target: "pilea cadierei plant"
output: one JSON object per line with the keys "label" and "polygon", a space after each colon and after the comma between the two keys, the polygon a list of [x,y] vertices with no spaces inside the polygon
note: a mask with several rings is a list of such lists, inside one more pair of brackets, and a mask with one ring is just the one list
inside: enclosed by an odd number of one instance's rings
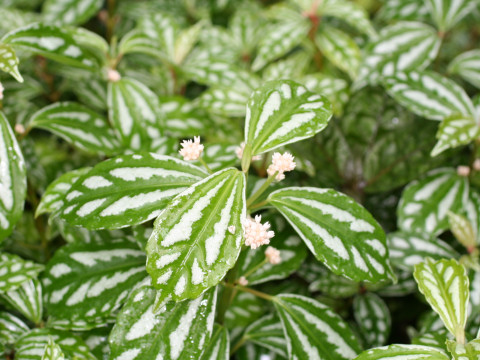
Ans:
{"label": "pilea cadierei plant", "polygon": [[479,0],[287,0],[283,1],[187,0],[0,0],[0,360],[282,360],[381,360],[480,360],[480,153],[480,51]]}

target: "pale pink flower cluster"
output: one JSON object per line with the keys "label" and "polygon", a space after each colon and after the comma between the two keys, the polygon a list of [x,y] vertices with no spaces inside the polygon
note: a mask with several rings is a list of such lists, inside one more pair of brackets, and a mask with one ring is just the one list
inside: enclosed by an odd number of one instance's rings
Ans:
{"label": "pale pink flower cluster", "polygon": [[237,281],[238,284],[242,286],[247,286],[248,284],[248,280],[243,276],[241,276]]}
{"label": "pale pink flower cluster", "polygon": [[203,151],[204,147],[200,142],[200,137],[195,136],[193,142],[190,138],[190,140],[185,140],[181,143],[182,149],[178,152],[183,156],[184,160],[196,160],[200,158],[201,154]]}
{"label": "pale pink flower cluster", "polygon": [[4,88],[2,84],[0,82],[0,100],[2,100],[4,96],[3,94]]}
{"label": "pale pink flower cluster", "polygon": [[480,171],[480,159],[476,159],[473,164],[473,169],[476,171]]}
{"label": "pale pink flower cluster", "polygon": [[276,178],[277,182],[283,180],[285,177],[284,173],[295,169],[296,165],[294,161],[294,157],[290,153],[286,152],[283,155],[277,152],[275,152],[272,157],[272,164],[268,167],[267,172],[269,176],[273,176],[277,172]]}
{"label": "pale pink flower cluster", "polygon": [[14,128],[17,133],[21,135],[25,133],[25,129],[24,125],[23,125],[19,123],[17,123]]}
{"label": "pale pink flower cluster", "polygon": [[470,168],[467,166],[458,166],[457,168],[457,172],[459,176],[466,177],[468,177],[470,173]]}
{"label": "pale pink flower cluster", "polygon": [[280,252],[279,250],[271,246],[268,246],[265,252],[265,255],[268,262],[273,265],[280,264],[282,259],[281,260]]}
{"label": "pale pink flower cluster", "polygon": [[[242,142],[235,150],[236,154],[239,159],[242,159],[245,146],[245,142]],[[261,157],[260,155],[256,155],[252,157],[252,161],[256,161],[261,159]]]}
{"label": "pale pink flower cluster", "polygon": [[117,70],[113,69],[108,69],[107,73],[108,81],[111,82],[117,82],[122,79],[120,74]]}
{"label": "pale pink flower cluster", "polygon": [[253,249],[255,249],[262,245],[269,244],[270,240],[274,235],[274,232],[270,230],[270,226],[269,222],[261,223],[261,215],[257,215],[254,220],[250,218],[246,220],[245,225],[245,245],[249,246]]}

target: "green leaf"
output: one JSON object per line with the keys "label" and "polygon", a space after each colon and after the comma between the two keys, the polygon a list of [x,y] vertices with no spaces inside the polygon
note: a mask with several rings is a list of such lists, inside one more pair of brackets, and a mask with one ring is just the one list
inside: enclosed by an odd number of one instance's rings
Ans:
{"label": "green leaf", "polygon": [[160,98],[161,111],[165,114],[165,129],[168,134],[177,137],[190,137],[194,134],[203,134],[207,133],[210,125],[206,118],[204,112],[194,106],[192,102],[183,97],[177,96],[166,96]]}
{"label": "green leaf", "polygon": [[45,348],[50,340],[52,340],[59,345],[62,351],[68,359],[96,360],[96,358],[91,354],[83,340],[79,337],[67,332],[45,328],[36,328],[27,333],[18,340],[15,347],[16,351],[15,357],[19,360],[42,360]]}
{"label": "green leaf", "polygon": [[427,346],[417,345],[407,345],[395,344],[393,345],[376,348],[365,351],[353,360],[384,360],[406,358],[413,360],[449,360],[449,357],[445,353],[436,348]]}
{"label": "green leaf", "polygon": [[252,64],[252,70],[257,71],[261,69],[270,62],[281,57],[300,44],[307,35],[310,24],[306,18],[299,16],[293,19],[285,19],[281,22],[276,24],[272,24],[265,29],[259,42],[257,49],[257,55]]}
{"label": "green leaf", "polygon": [[153,309],[156,301],[162,295],[152,287],[144,286],[132,292],[126,304],[120,312],[109,339],[111,352],[110,360],[139,359],[152,359],[181,360],[200,359],[201,352],[209,341],[212,333],[216,302],[216,288],[211,289],[195,299],[177,303],[169,302],[162,306],[159,313],[154,313]]}
{"label": "green leaf", "polygon": [[428,71],[420,72],[412,71],[408,73],[398,73],[394,76],[385,78],[384,82],[388,92],[394,99],[414,113],[425,118],[433,120],[442,120],[453,115],[474,116],[474,108],[470,99],[464,90],[453,81],[436,73]]}
{"label": "green leaf", "polygon": [[132,242],[118,239],[111,242],[84,244],[80,243],[67,245],[58,250],[47,265],[44,277],[46,307],[49,315],[53,318],[51,326],[81,330],[103,325],[120,307],[125,300],[131,288],[147,276],[145,269],[145,254]]}
{"label": "green leaf", "polygon": [[42,320],[43,312],[42,289],[40,281],[36,279],[32,279],[23,283],[20,287],[0,295],[0,298],[11,307],[18,311],[28,319],[36,324],[40,324]]}
{"label": "green leaf", "polygon": [[287,358],[287,348],[282,325],[279,318],[273,314],[269,314],[250,324],[245,330],[243,337],[248,341],[272,351],[285,358]]}
{"label": "green leaf", "polygon": [[311,292],[315,292],[319,291],[328,296],[334,298],[349,298],[354,295],[360,291],[360,283],[350,280],[342,276],[339,276],[333,273],[322,265],[318,271],[319,273],[311,283],[310,281],[309,289]]}
{"label": "green leaf", "polygon": [[0,169],[0,242],[11,233],[14,226],[21,216],[23,211],[27,185],[26,184],[26,170],[23,156],[21,150],[13,132],[3,112],[0,112],[0,162],[2,165]]}
{"label": "green leaf", "polygon": [[[386,297],[400,297],[408,295],[414,293],[417,289],[417,285],[413,278],[411,271],[401,271],[396,274],[398,281],[396,284],[388,284],[387,286],[383,286],[379,289],[377,288],[371,290],[375,291],[379,296]],[[369,288],[369,286],[366,287]]]}
{"label": "green leaf", "polygon": [[164,61],[172,63],[174,62],[175,54],[175,43],[180,30],[180,28],[174,16],[164,12],[157,12],[144,18],[143,18],[140,24],[139,29],[147,36],[152,39],[158,49],[161,49],[161,56]]}
{"label": "green leaf", "polygon": [[449,228],[448,217],[448,211],[456,213],[460,212],[463,206],[467,201],[469,188],[467,179],[458,175],[454,169],[442,168],[430,172],[420,179],[412,182],[404,189],[402,196],[397,208],[398,224],[399,229],[408,232],[421,232],[431,235],[436,235]]}
{"label": "green leaf", "polygon": [[388,261],[388,253],[385,243],[385,235],[383,230],[367,210],[347,196],[332,189],[323,189],[307,187],[292,187],[278,190],[270,194],[268,201],[281,212],[297,232],[317,259],[325,263],[327,267],[335,273],[357,281],[365,281],[376,282],[380,280],[395,278]]}
{"label": "green leaf", "polygon": [[353,304],[354,315],[357,325],[359,326],[360,332],[365,341],[365,347],[369,348],[383,345],[387,342],[391,328],[391,318],[389,309],[383,300],[377,295],[368,291],[367,293],[355,296]]}
{"label": "green leaf", "polygon": [[463,18],[473,11],[476,5],[476,1],[466,0],[427,0],[426,3],[429,9],[433,19],[436,24],[441,32],[445,32],[449,30],[457,23]]}
{"label": "green leaf", "polygon": [[48,0],[43,3],[42,13],[46,22],[59,22],[65,24],[83,24],[98,12],[101,8],[103,4],[103,0]]}
{"label": "green leaf", "polygon": [[207,289],[217,284],[234,265],[241,250],[243,234],[243,222],[246,216],[245,193],[245,175],[233,167],[213,174],[195,184],[182,193],[175,197],[155,221],[154,230],[147,244],[147,270],[152,277],[152,285],[160,290],[164,299],[171,298],[176,301],[196,298]]}
{"label": "green leaf", "polygon": [[446,352],[446,346],[445,342],[446,342],[448,333],[446,329],[439,330],[434,331],[436,332],[418,334],[417,336],[411,338],[412,344],[416,345],[420,345],[432,347],[436,348],[437,350]]}
{"label": "green leaf", "polygon": [[51,183],[44,192],[35,212],[35,217],[47,213],[55,214],[63,206],[65,197],[73,184],[77,181],[79,177],[91,170],[90,166],[68,172],[64,174]]}
{"label": "green leaf", "polygon": [[245,292],[237,294],[226,311],[225,316],[225,326],[230,329],[234,329],[236,327],[246,327],[263,315],[265,310],[264,307],[264,300],[261,299],[252,294]]}
{"label": "green leaf", "polygon": [[[344,21],[370,37],[376,37],[376,32],[369,18],[368,12],[359,4],[353,2],[342,0],[329,0],[321,2],[318,10],[322,16],[332,16]],[[386,7],[386,4],[382,5]]]}
{"label": "green leaf", "polygon": [[31,261],[24,260],[18,256],[6,253],[0,253],[0,293],[2,293],[16,289],[25,282],[37,277],[39,272],[43,270],[43,265],[37,264]]}
{"label": "green leaf", "polygon": [[224,327],[217,324],[215,324],[211,338],[202,355],[199,360],[230,360],[230,342],[228,330]]}
{"label": "green leaf", "polygon": [[448,259],[454,257],[459,257],[458,253],[449,245],[445,242],[439,239],[425,235],[398,231],[387,235],[387,243],[391,262],[395,267],[408,271],[413,271],[414,266],[419,263],[423,262],[426,257],[430,257],[436,260],[444,258]]}
{"label": "green leaf", "polygon": [[144,153],[135,155],[126,155],[107,160],[98,164],[91,170],[79,178],[67,193],[64,204],[60,212],[60,216],[72,225],[79,225],[91,229],[118,228],[145,222],[156,217],[173,197],[204,177],[205,173],[199,168],[184,161],[171,157],[153,154]]}
{"label": "green leaf", "polygon": [[480,339],[476,339],[466,344],[461,344],[457,342],[451,340],[447,340],[446,344],[448,349],[452,356],[452,360],[478,360],[480,357]]}
{"label": "green leaf", "polygon": [[97,59],[87,50],[78,45],[71,31],[55,25],[50,25],[39,23],[35,23],[10,32],[3,37],[2,41],[13,46],[17,46],[59,62],[72,66],[94,71],[98,66]]}
{"label": "green leaf", "polygon": [[247,90],[242,87],[238,88],[234,88],[212,87],[200,95],[196,100],[198,106],[213,114],[230,117],[243,117],[246,113],[245,105],[249,99],[252,90]]}
{"label": "green leaf", "polygon": [[424,2],[418,2],[418,0],[390,0],[385,2],[381,8],[378,12],[376,16],[377,20],[381,20],[387,23],[393,20],[419,21],[426,22],[429,14],[428,8]]}
{"label": "green leaf", "polygon": [[134,53],[144,54],[156,57],[160,59],[163,59],[165,55],[155,42],[155,40],[150,37],[143,31],[139,29],[135,28],[123,36],[118,46],[119,53],[124,55]]}
{"label": "green leaf", "polygon": [[350,94],[349,91],[349,83],[343,79],[327,76],[321,73],[317,73],[315,74],[310,74],[304,77],[302,81],[309,90],[315,93],[321,93],[331,101],[335,116],[342,115],[344,106],[349,99]]}
{"label": "green leaf", "polygon": [[424,70],[436,57],[440,47],[441,41],[434,28],[428,25],[417,22],[400,22],[383,28],[377,39],[366,46],[365,53],[364,62],[359,70],[356,87],[360,87],[367,83],[375,85],[383,76],[390,76],[399,72],[406,72],[412,70]]}
{"label": "green leaf", "polygon": [[23,78],[20,73],[18,69],[19,60],[13,48],[9,45],[0,43],[0,70],[4,71],[8,73],[12,76],[19,82],[23,83]]}
{"label": "green leaf", "polygon": [[57,102],[38,111],[31,117],[31,126],[35,128],[41,128],[50,131],[83,150],[91,152],[112,155],[119,152],[119,143],[113,131],[110,127],[106,119],[101,115],[79,104],[72,102]]}
{"label": "green leaf", "polygon": [[449,219],[450,229],[454,236],[455,236],[459,243],[463,245],[469,252],[476,247],[477,243],[477,238],[476,229],[473,228],[472,224],[467,217],[450,212],[448,214]]}
{"label": "green leaf", "polygon": [[474,50],[468,51],[459,55],[452,60],[448,67],[448,72],[451,74],[455,74],[461,76],[462,78],[478,88],[480,88],[480,50]]}
{"label": "green leaf", "polygon": [[54,342],[52,338],[50,338],[47,345],[45,347],[44,353],[41,359],[44,360],[65,360],[64,354],[63,354],[62,350],[59,345]]}
{"label": "green leaf", "polygon": [[123,78],[117,82],[109,83],[108,90],[108,100],[109,116],[115,129],[119,133],[123,143],[126,147],[132,150],[144,150],[148,151],[153,150],[158,146],[161,135],[160,128],[163,120],[160,111],[160,105],[157,96],[147,87],[141,83],[133,79],[127,78]]}
{"label": "green leaf", "polygon": [[439,260],[435,262],[427,257],[426,261],[415,266],[414,276],[420,291],[425,297],[427,301],[435,311],[439,315],[446,327],[458,340],[465,339],[464,330],[466,324],[469,295],[469,280],[464,266],[453,260]]}
{"label": "green leaf", "polygon": [[351,359],[362,350],[353,333],[345,322],[327,306],[313,299],[298,295],[288,294],[280,294],[273,298],[275,307],[281,318],[288,349],[289,358],[308,359],[313,360],[330,359],[334,360]]}
{"label": "green leaf", "polygon": [[260,154],[277,148],[281,146],[311,137],[325,128],[332,115],[331,104],[325,97],[311,92],[301,85],[293,81],[287,80],[280,80],[267,82],[255,91],[251,96],[247,104],[247,113],[245,121],[245,143],[251,146],[253,155]]}
{"label": "green leaf", "polygon": [[315,42],[326,58],[330,60],[335,65],[344,71],[347,72],[352,79],[356,78],[357,72],[360,65],[360,58],[361,56],[359,47],[355,42],[348,34],[329,25],[324,25],[315,37]]}
{"label": "green leaf", "polygon": [[0,342],[8,346],[13,345],[20,336],[29,331],[29,327],[24,321],[17,317],[7,312],[2,311],[0,314]]}
{"label": "green leaf", "polygon": [[443,120],[440,125],[436,136],[438,141],[431,153],[432,156],[436,156],[442,152],[450,148],[454,148],[459,146],[468,144],[480,136],[480,128],[473,116],[453,115]]}

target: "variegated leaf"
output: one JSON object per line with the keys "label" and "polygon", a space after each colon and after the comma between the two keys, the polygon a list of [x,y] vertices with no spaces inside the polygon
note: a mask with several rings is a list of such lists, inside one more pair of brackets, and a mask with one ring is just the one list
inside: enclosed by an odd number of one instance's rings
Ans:
{"label": "variegated leaf", "polygon": [[101,8],[103,4],[103,0],[48,0],[43,3],[42,13],[46,22],[59,22],[65,24],[83,24],[98,12]]}
{"label": "variegated leaf", "polygon": [[388,253],[385,243],[385,235],[383,230],[367,210],[347,196],[332,189],[323,189],[307,187],[292,187],[278,190],[269,195],[268,201],[281,212],[300,236],[312,253],[330,269],[335,273],[357,281],[365,281],[376,282],[380,280],[394,279],[395,277],[388,261]]}
{"label": "variegated leaf", "polygon": [[161,110],[165,115],[165,132],[176,137],[189,137],[193,134],[207,134],[210,124],[205,113],[194,106],[192,102],[183,97],[177,96],[160,97]]}
{"label": "variegated leaf", "polygon": [[41,359],[42,360],[65,360],[65,357],[60,346],[53,341],[54,340],[50,338],[46,346],[45,347],[44,353]]}
{"label": "variegated leaf", "polygon": [[480,136],[480,128],[473,116],[457,115],[453,115],[443,120],[440,125],[436,136],[438,141],[431,153],[432,156],[436,156],[442,152],[450,148],[454,148],[459,146],[468,144]]}
{"label": "variegated leaf", "polygon": [[177,303],[169,302],[162,305],[158,313],[154,313],[154,306],[161,294],[152,287],[144,286],[132,292],[126,304],[120,312],[109,338],[111,352],[110,360],[131,360],[152,359],[181,360],[200,359],[202,352],[208,343],[212,334],[216,304],[216,288],[211,289],[193,300],[189,300]]}
{"label": "variegated leaf", "polygon": [[246,113],[245,103],[246,104],[252,91],[252,89],[247,90],[242,87],[240,88],[234,88],[212,87],[200,95],[196,100],[198,106],[213,114],[230,117],[244,117]]}
{"label": "variegated leaf", "polygon": [[445,343],[447,339],[448,332],[445,328],[434,332],[426,333],[420,333],[416,336],[411,338],[411,343],[415,345],[420,345],[432,347],[438,350],[442,351],[446,351],[446,345]]}
{"label": "variegated leaf", "polygon": [[[209,144],[205,146],[205,150],[202,154],[202,159],[207,163],[209,168],[213,171],[218,171],[227,167],[232,167],[240,164],[240,160],[235,152],[239,146],[225,143],[218,143],[216,144]],[[193,163],[200,167],[202,166],[198,160]]]}
{"label": "variegated leaf", "polygon": [[354,358],[362,350],[352,331],[342,319],[327,306],[313,299],[298,295],[288,294],[280,294],[273,298],[275,307],[279,314],[281,319],[287,344],[288,354],[290,359],[329,360],[345,360]]}
{"label": "variegated leaf", "polygon": [[473,116],[475,114],[472,102],[464,90],[453,81],[436,73],[428,71],[420,72],[413,71],[406,73],[397,73],[393,76],[385,78],[384,82],[388,92],[391,96],[401,104],[416,114],[432,120],[442,120],[452,115]]}
{"label": "variegated leaf", "polygon": [[387,341],[390,334],[391,326],[391,318],[389,309],[383,300],[377,295],[368,291],[367,293],[355,296],[353,304],[354,314],[356,322],[359,327],[361,335],[365,342],[365,347],[368,348],[384,345]]}
{"label": "variegated leaf", "polygon": [[147,87],[138,81],[133,79],[124,77],[119,82],[110,82],[108,88],[108,101],[109,115],[114,127],[121,137],[124,146],[131,150],[138,150],[153,151],[158,147],[161,136],[160,130],[163,121],[163,117],[160,111],[160,105],[157,96]]}
{"label": "variegated leaf", "polygon": [[59,62],[72,66],[92,70],[98,68],[98,61],[88,50],[78,45],[73,33],[59,26],[36,23],[11,31],[3,37],[2,41],[13,46],[17,46]]}
{"label": "variegated leaf", "polygon": [[18,69],[19,60],[13,48],[9,45],[0,43],[0,70],[8,73],[15,78],[18,82],[23,82],[23,78],[20,73]]}
{"label": "variegated leaf", "polygon": [[21,217],[24,206],[24,201],[26,194],[26,169],[23,156],[21,150],[13,132],[3,112],[0,111],[0,162],[2,165],[0,168],[0,242],[11,233],[15,224]]}
{"label": "variegated leaf", "polygon": [[44,129],[50,131],[83,150],[91,152],[112,155],[120,152],[119,143],[113,131],[110,127],[106,119],[101,115],[79,104],[72,102],[57,102],[42,109],[35,113],[31,119],[31,126]]}
{"label": "variegated leaf", "polygon": [[11,307],[18,311],[28,319],[36,324],[40,324],[42,320],[43,312],[42,287],[40,281],[36,279],[33,279],[23,283],[22,285],[16,289],[12,290],[0,295],[0,298]]}
{"label": "variegated leaf", "polygon": [[480,195],[475,189],[471,188],[468,197],[468,201],[464,204],[465,208],[465,214],[471,225],[473,229],[477,243],[480,241],[479,237],[480,233]]}
{"label": "variegated leaf", "polygon": [[124,55],[134,53],[144,54],[156,57],[160,59],[164,59],[165,55],[162,51],[163,49],[159,48],[155,40],[150,37],[143,31],[137,28],[135,28],[123,36],[118,46],[119,53]]}
{"label": "variegated leaf", "polygon": [[417,0],[390,0],[385,2],[381,8],[378,12],[376,18],[385,22],[392,22],[392,20],[411,21],[426,21],[429,14],[429,10],[425,3],[426,2],[420,2]]}
{"label": "variegated leaf", "polygon": [[97,360],[90,352],[88,348],[81,338],[68,332],[45,328],[38,328],[32,330],[19,338],[16,344],[16,358],[20,360],[42,360],[45,350],[45,348],[50,340],[52,340],[59,345],[62,351],[68,359]]}
{"label": "variegated leaf", "polygon": [[471,0],[427,0],[426,3],[429,9],[433,19],[437,26],[441,32],[445,32],[449,30],[457,23],[474,9],[476,5],[476,2]]}
{"label": "variegated leaf", "polygon": [[[400,297],[408,295],[416,292],[417,288],[417,284],[413,278],[411,271],[401,271],[396,273],[398,282],[394,284],[389,284],[380,288],[376,287],[372,290],[376,292],[379,296],[386,297]],[[366,288],[369,288],[368,283]]]}
{"label": "variegated leaf", "polygon": [[126,155],[107,160],[98,164],[91,170],[79,178],[67,193],[60,213],[61,217],[71,224],[78,225],[91,229],[116,228],[142,223],[156,217],[173,197],[204,177],[206,173],[199,168],[184,161],[171,157],[146,153],[133,155]]}
{"label": "variegated leaf", "polygon": [[462,215],[457,214],[450,212],[448,213],[450,228],[451,231],[458,241],[461,244],[470,252],[476,247],[477,243],[477,236],[476,232],[468,218]]}
{"label": "variegated leaf", "polygon": [[360,63],[360,58],[361,56],[359,47],[351,37],[346,33],[332,26],[324,25],[321,31],[317,33],[315,40],[316,44],[325,56],[328,59],[339,68],[348,73],[351,78],[355,80]]}
{"label": "variegated leaf", "polygon": [[325,267],[321,266],[318,271],[318,274],[312,282],[310,282],[309,289],[312,292],[320,291],[327,296],[334,298],[349,298],[359,292],[361,284],[353,281],[342,276],[337,275],[332,272]]}
{"label": "variegated leaf", "polygon": [[147,276],[145,269],[145,254],[132,242],[123,240],[111,241],[111,242],[84,244],[69,244],[58,250],[48,264],[44,277],[46,308],[52,319],[51,326],[56,327],[77,329],[81,330],[101,326],[115,314],[127,297],[132,287],[138,283]]}
{"label": "variegated leaf", "polygon": [[254,60],[252,66],[252,71],[257,71],[261,69],[270,62],[281,57],[298,45],[306,38],[310,25],[308,20],[302,16],[298,16],[297,18],[285,20],[279,23],[273,24],[266,29],[259,42],[257,50],[257,55]]}
{"label": "variegated leaf", "polygon": [[464,266],[453,260],[439,260],[435,262],[431,259],[427,258],[426,262],[415,265],[414,277],[418,284],[419,289],[433,309],[437,312],[448,330],[457,338],[457,341],[465,340],[464,330],[467,317],[467,310],[469,298],[469,280]]}
{"label": "variegated leaf", "polygon": [[24,283],[37,277],[39,272],[43,270],[43,265],[37,264],[31,261],[25,260],[16,255],[5,253],[0,253],[0,293],[2,293],[16,289]]}
{"label": "variegated leaf", "polygon": [[476,360],[480,359],[480,338],[475,340],[471,341],[466,344],[462,344],[455,341],[449,340],[446,341],[447,347],[452,356],[452,360]]}
{"label": "variegated leaf", "polygon": [[371,37],[376,37],[376,32],[369,18],[368,12],[359,4],[344,0],[327,0],[321,2],[318,10],[322,16],[332,16],[348,23],[363,33]]}
{"label": "variegated leaf", "polygon": [[171,298],[177,301],[185,299],[194,299],[207,289],[217,284],[234,265],[241,250],[243,234],[243,222],[246,217],[245,188],[245,177],[243,173],[234,168],[227,168],[214,174],[195,184],[182,193],[175,197],[155,221],[154,230],[147,244],[147,270],[152,277],[152,285],[161,291],[163,298]]}
{"label": "variegated leaf", "polygon": [[175,45],[177,37],[180,31],[180,28],[174,16],[165,12],[155,12],[154,14],[150,14],[142,19],[139,28],[143,33],[154,41],[158,49],[161,49],[163,61],[174,63],[175,53]]}
{"label": "variegated leaf", "polygon": [[366,350],[353,360],[396,360],[400,359],[419,360],[449,360],[449,358],[445,352],[433,347],[418,345],[407,345],[395,344],[393,345]]}
{"label": "variegated leaf", "polygon": [[408,271],[412,271],[415,265],[424,261],[425,257],[430,257],[436,260],[444,258],[448,259],[454,257],[459,257],[458,253],[448,244],[442,240],[425,235],[398,231],[387,235],[387,242],[391,263],[398,268]]}
{"label": "variegated leaf", "polygon": [[468,182],[466,178],[458,176],[454,169],[442,168],[430,172],[421,179],[411,182],[404,190],[400,201],[397,208],[398,224],[399,229],[408,232],[422,232],[432,235],[436,235],[449,228],[448,217],[448,211],[457,213],[461,211],[463,204],[467,202],[469,190]]}
{"label": "variegated leaf", "polygon": [[367,45],[365,52],[366,54],[361,68],[360,66],[356,87],[360,87],[366,84],[377,84],[382,77],[412,70],[424,70],[436,57],[440,47],[441,41],[434,28],[428,25],[417,22],[399,22],[383,28],[378,37],[375,41]]}
{"label": "variegated leaf", "polygon": [[287,144],[299,141],[313,136],[325,128],[332,115],[331,104],[325,97],[308,91],[305,87],[293,81],[287,80],[281,80],[267,82],[255,91],[251,96],[247,104],[247,112],[245,122],[245,136],[246,150],[250,146],[252,155],[261,154]]}
{"label": "variegated leaf", "polygon": [[204,350],[202,355],[198,360],[230,360],[230,342],[228,330],[224,327],[217,324],[215,324],[212,335],[210,341]]}
{"label": "variegated leaf", "polygon": [[29,327],[24,321],[17,317],[7,312],[2,311],[0,314],[0,342],[5,345],[9,346],[13,345],[20,336],[29,331]]}
{"label": "variegated leaf", "polygon": [[262,316],[265,310],[264,307],[264,300],[261,299],[252,294],[245,292],[243,292],[236,295],[225,313],[225,326],[230,329],[241,326],[241,327],[245,327]]}
{"label": "variegated leaf", "polygon": [[44,192],[40,201],[36,209],[35,216],[37,217],[42,214],[49,213],[55,214],[63,206],[65,197],[73,184],[77,181],[79,177],[91,170],[90,166],[68,172],[64,174],[51,183]]}
{"label": "variegated leaf", "polygon": [[248,341],[268,349],[287,359],[287,347],[282,325],[279,318],[273,314],[269,314],[250,324],[245,330],[243,337]]}
{"label": "variegated leaf", "polygon": [[304,77],[302,81],[309,90],[315,93],[321,92],[324,96],[328,98],[332,104],[334,114],[338,116],[342,115],[344,106],[348,101],[350,96],[349,85],[344,79],[327,76],[321,73],[314,74],[310,74]]}
{"label": "variegated leaf", "polygon": [[480,88],[480,50],[476,49],[461,54],[452,60],[448,67],[448,72],[452,74],[456,74],[462,77],[462,78],[478,88]]}

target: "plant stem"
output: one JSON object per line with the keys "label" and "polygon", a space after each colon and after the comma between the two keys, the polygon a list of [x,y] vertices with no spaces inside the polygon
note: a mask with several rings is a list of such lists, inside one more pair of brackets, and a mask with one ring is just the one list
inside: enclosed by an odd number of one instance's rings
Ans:
{"label": "plant stem", "polygon": [[260,298],[264,299],[268,301],[273,301],[274,297],[268,294],[246,287],[240,285],[236,285],[229,283],[223,282],[222,285],[223,285],[227,288],[229,288],[236,289],[241,291],[250,293]]}
{"label": "plant stem", "polygon": [[238,272],[237,265],[229,271],[226,276],[224,284],[230,284],[233,286],[229,287],[225,286],[220,303],[219,301],[217,320],[223,326],[225,318],[225,314],[234,298],[237,292],[233,284],[237,276],[237,270]]}
{"label": "plant stem", "polygon": [[108,16],[106,24],[106,37],[108,42],[110,43],[114,32],[115,22],[116,22],[115,15],[115,0],[107,0],[108,12]]}
{"label": "plant stem", "polygon": [[209,173],[212,174],[213,172],[209,167],[205,161],[202,157],[198,157],[200,158],[198,159],[200,163],[204,166]]}
{"label": "plant stem", "polygon": [[265,258],[262,262],[258,264],[254,267],[244,274],[242,275],[246,278],[250,275],[256,271],[268,262],[269,261]]}
{"label": "plant stem", "polygon": [[263,194],[263,193],[275,179],[276,175],[277,177],[278,172],[275,172],[272,176],[268,177],[268,179],[262,185],[247,201],[247,208],[249,208],[258,197]]}
{"label": "plant stem", "polygon": [[250,209],[252,211],[262,207],[268,204],[268,201],[266,200],[259,202],[251,206]]}
{"label": "plant stem", "polygon": [[248,338],[244,336],[232,347],[232,348],[230,352],[230,356],[231,356],[245,343]]}

